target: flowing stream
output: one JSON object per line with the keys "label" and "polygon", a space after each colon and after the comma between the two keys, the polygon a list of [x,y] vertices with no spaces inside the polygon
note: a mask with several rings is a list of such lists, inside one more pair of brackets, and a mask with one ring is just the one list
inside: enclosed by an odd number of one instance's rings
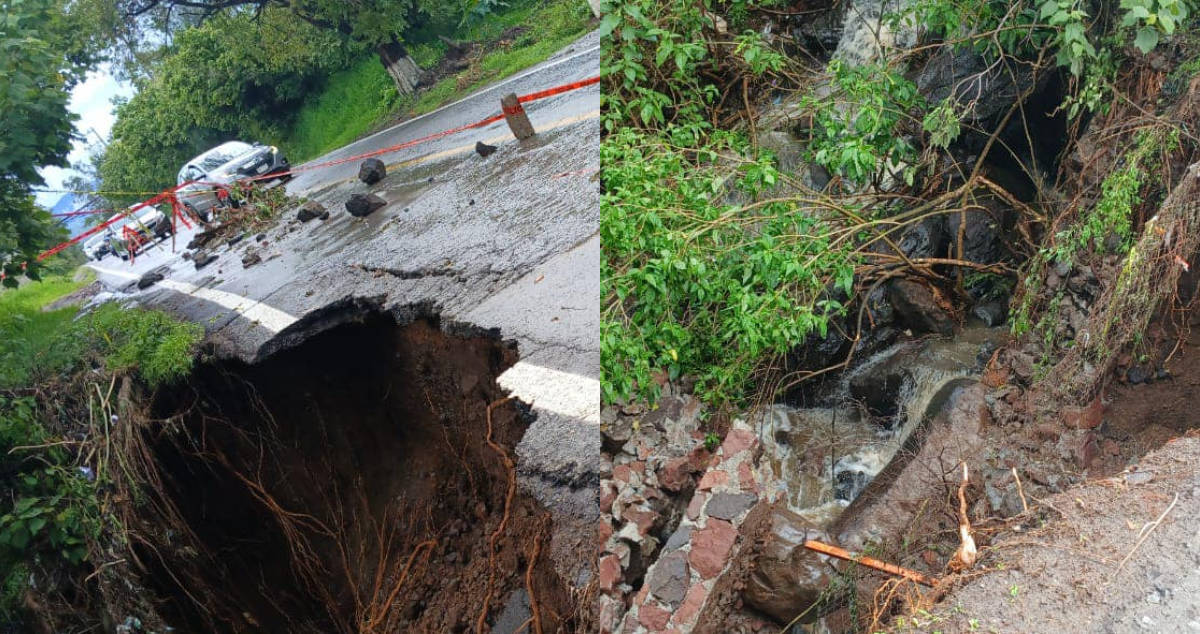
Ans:
{"label": "flowing stream", "polygon": [[843,375],[820,399],[826,406],[798,408],[779,403],[766,408],[758,422],[758,430],[776,482],[784,490],[788,507],[819,527],[828,527],[894,456],[923,418],[936,412],[927,412],[936,394],[950,381],[977,376],[995,344],[1003,335],[1003,328],[968,327],[952,338],[931,338],[903,341],[882,350]]}

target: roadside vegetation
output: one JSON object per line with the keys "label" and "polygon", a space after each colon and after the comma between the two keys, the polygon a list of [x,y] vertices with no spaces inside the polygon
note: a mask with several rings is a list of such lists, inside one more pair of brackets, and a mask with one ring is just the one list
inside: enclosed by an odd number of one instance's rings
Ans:
{"label": "roadside vegetation", "polygon": [[[974,3],[938,0],[883,5],[882,19],[896,45],[826,49],[802,25],[811,15],[791,17],[786,3],[773,0],[716,0],[702,3],[625,0],[613,3],[601,26],[608,38],[604,56],[602,386],[605,403],[655,402],[665,380],[687,379],[709,405],[738,409],[846,367],[869,332],[894,280],[916,281],[932,304],[952,317],[993,298],[1012,305],[1014,333],[1056,328],[1053,304],[1038,288],[1047,266],[1078,267],[1113,253],[1126,255],[1165,192],[1181,153],[1194,151],[1196,139],[1167,114],[1152,116],[1133,108],[1151,88],[1123,69],[1166,63],[1183,66],[1197,51],[1191,42],[1196,6],[1186,0],[1133,0],[1116,4],[1061,0]],[[1105,169],[1091,188],[1065,160],[1077,138],[1100,127],[1115,159],[1088,167]],[[1003,249],[975,247],[963,235],[973,213],[1003,208],[1004,231],[983,242]],[[973,70],[942,81],[922,69],[939,57],[969,60]],[[933,253],[911,249],[911,236],[927,235],[933,223],[949,234],[949,248]],[[1073,335],[1058,329],[1057,350],[1070,348]],[[1176,96],[1191,80],[1176,77]],[[972,82],[991,82],[976,96]],[[843,36],[838,18],[833,43]]]}
{"label": "roadside vegetation", "polygon": [[404,50],[413,64],[411,86],[397,84],[392,70],[380,63],[378,51],[308,20],[291,9],[269,5],[260,12],[217,11],[199,23],[176,28],[169,44],[153,51],[152,59],[138,64],[137,95],[118,107],[111,142],[98,164],[98,179],[104,189],[125,203],[172,185],[182,162],[231,137],[280,146],[293,164],[317,157],[390,122],[425,112],[454,100],[476,88],[538,62],[586,31],[591,15],[586,3],[575,0],[516,0],[511,3],[480,3],[459,9],[415,7],[403,30]]}
{"label": "roadside vegetation", "polygon": [[111,451],[105,448],[110,426],[118,424],[113,389],[118,377],[132,377],[152,388],[176,382],[191,370],[201,327],[181,323],[161,312],[127,309],[111,303],[80,317],[76,306],[45,311],[46,305],[90,282],[63,275],[0,292],[0,418],[0,489],[7,492],[0,501],[0,627],[26,632],[33,625],[25,616],[40,609],[46,595],[70,596],[83,591],[85,576],[102,562],[121,526],[109,499],[112,494]]}

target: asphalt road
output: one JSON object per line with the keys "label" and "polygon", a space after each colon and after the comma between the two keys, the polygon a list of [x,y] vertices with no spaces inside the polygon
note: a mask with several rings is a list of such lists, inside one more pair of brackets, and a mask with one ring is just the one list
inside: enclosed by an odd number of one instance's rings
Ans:
{"label": "asphalt road", "polygon": [[[332,216],[302,224],[290,213],[269,230],[262,244],[252,238],[214,250],[219,259],[200,270],[180,256],[195,230],[181,230],[173,252],[168,239],[130,263],[111,257],[91,264],[108,290],[128,294],[141,305],[162,309],[203,325],[218,354],[252,362],[370,310],[387,310],[400,317],[432,305],[444,321],[498,329],[503,337],[517,340],[521,361],[500,377],[500,384],[531,405],[538,417],[517,450],[523,484],[551,508],[585,521],[596,514],[595,485],[599,476],[599,293],[598,86],[592,86],[526,105],[538,135],[517,143],[504,121],[379,157],[389,164],[389,176],[370,188],[355,179],[359,161],[303,172],[286,185],[289,193],[323,203]],[[406,122],[316,159],[315,163],[374,150],[482,119],[497,112],[502,94],[532,92],[599,74],[599,53],[594,32],[538,66],[428,115]],[[365,219],[352,218],[343,207],[350,194],[369,192],[382,196],[389,204]],[[135,281],[152,269],[167,275],[163,281],[139,293]],[[472,150],[479,139],[500,147],[486,160]],[[241,258],[253,249],[263,262],[244,269]]]}

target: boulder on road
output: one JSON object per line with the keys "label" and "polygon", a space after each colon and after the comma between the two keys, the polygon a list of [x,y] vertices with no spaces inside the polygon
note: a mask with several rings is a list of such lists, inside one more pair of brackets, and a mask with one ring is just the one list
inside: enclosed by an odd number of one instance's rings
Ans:
{"label": "boulder on road", "polygon": [[164,279],[164,274],[152,271],[143,275],[139,280],[137,284],[138,289],[141,290],[145,289],[154,284]]}
{"label": "boulder on road", "polygon": [[352,216],[359,217],[364,217],[370,214],[386,205],[386,201],[377,195],[373,194],[353,194],[345,205],[347,210]]}
{"label": "boulder on road", "polygon": [[196,270],[200,270],[219,257],[216,255],[203,250],[198,250],[193,256],[193,260]]}
{"label": "boulder on road", "polygon": [[358,176],[360,180],[368,185],[372,185],[382,180],[386,175],[386,166],[380,159],[374,158],[365,159],[361,164]]}
{"label": "boulder on road", "polygon": [[490,145],[477,141],[475,148],[475,150],[480,156],[485,158],[491,155],[497,150],[497,146]]}
{"label": "boulder on road", "polygon": [[306,222],[319,217],[326,212],[324,206],[314,201],[308,201],[301,206],[296,217],[302,222]]}

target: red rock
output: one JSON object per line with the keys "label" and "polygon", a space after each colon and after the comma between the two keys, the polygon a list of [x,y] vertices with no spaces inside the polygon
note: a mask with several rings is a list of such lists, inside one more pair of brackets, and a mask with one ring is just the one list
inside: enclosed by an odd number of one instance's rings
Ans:
{"label": "red rock", "polygon": [[708,496],[708,495],[702,492],[696,492],[693,496],[687,507],[686,512],[688,518],[694,521],[698,518]]}
{"label": "red rock", "polygon": [[1119,444],[1111,439],[1106,439],[1102,444],[1102,450],[1109,455],[1114,456],[1120,455],[1121,450]]}
{"label": "red rock", "polygon": [[697,571],[703,579],[711,579],[723,570],[730,552],[737,538],[737,530],[729,522],[713,518],[709,518],[705,528],[694,531],[691,536],[691,550],[689,556],[689,561],[693,569]]}
{"label": "red rock", "polygon": [[633,522],[637,526],[639,534],[643,536],[648,535],[655,521],[660,517],[658,513],[652,510],[645,510],[632,507],[624,510],[623,518]]}
{"label": "red rock", "polygon": [[713,489],[715,487],[724,485],[728,483],[728,473],[718,469],[714,469],[705,473],[701,479],[697,489],[704,491]]}
{"label": "red rock", "polygon": [[621,577],[621,569],[620,562],[617,555],[609,554],[602,557],[598,564],[598,581],[601,592],[613,592]]}
{"label": "red rock", "polygon": [[697,583],[690,588],[683,602],[672,617],[671,622],[673,624],[681,626],[686,630],[693,622],[703,606],[707,598],[709,591],[702,583]]}
{"label": "red rock", "polygon": [[627,484],[631,482],[631,476],[632,470],[630,466],[626,464],[620,464],[618,465],[614,465],[613,470],[613,477],[614,479]]}
{"label": "red rock", "polygon": [[641,606],[638,611],[638,621],[651,632],[662,632],[666,627],[672,613],[652,603],[646,603]]}
{"label": "red rock", "polygon": [[611,522],[608,518],[603,518],[599,523],[597,530],[598,540],[601,544],[605,543],[610,539],[614,532]]}
{"label": "red rock", "polygon": [[727,459],[746,449],[753,447],[757,442],[757,438],[752,431],[740,429],[731,429],[727,434],[722,445],[722,450],[723,456]]}
{"label": "red rock", "polygon": [[614,503],[617,498],[618,492],[616,488],[610,485],[605,485],[602,488],[599,504],[602,513],[611,512]]}
{"label": "red rock", "polygon": [[645,475],[645,462],[641,460],[633,462],[628,463],[630,468],[634,471],[640,474]]}
{"label": "red rock", "polygon": [[698,469],[689,456],[681,456],[667,461],[658,471],[658,482],[667,491],[678,492],[684,489],[693,482],[693,475]]}
{"label": "red rock", "polygon": [[1104,406],[1102,400],[1098,397],[1084,407],[1067,407],[1062,410],[1062,418],[1065,425],[1072,429],[1093,429],[1099,426],[1103,420]]}
{"label": "red rock", "polygon": [[1092,432],[1088,432],[1085,436],[1080,439],[1076,449],[1076,459],[1082,468],[1088,468],[1099,454],[1099,444],[1096,437]]}
{"label": "red rock", "polygon": [[744,462],[738,465],[738,475],[740,486],[743,491],[758,493],[759,489],[752,470],[748,462]]}

